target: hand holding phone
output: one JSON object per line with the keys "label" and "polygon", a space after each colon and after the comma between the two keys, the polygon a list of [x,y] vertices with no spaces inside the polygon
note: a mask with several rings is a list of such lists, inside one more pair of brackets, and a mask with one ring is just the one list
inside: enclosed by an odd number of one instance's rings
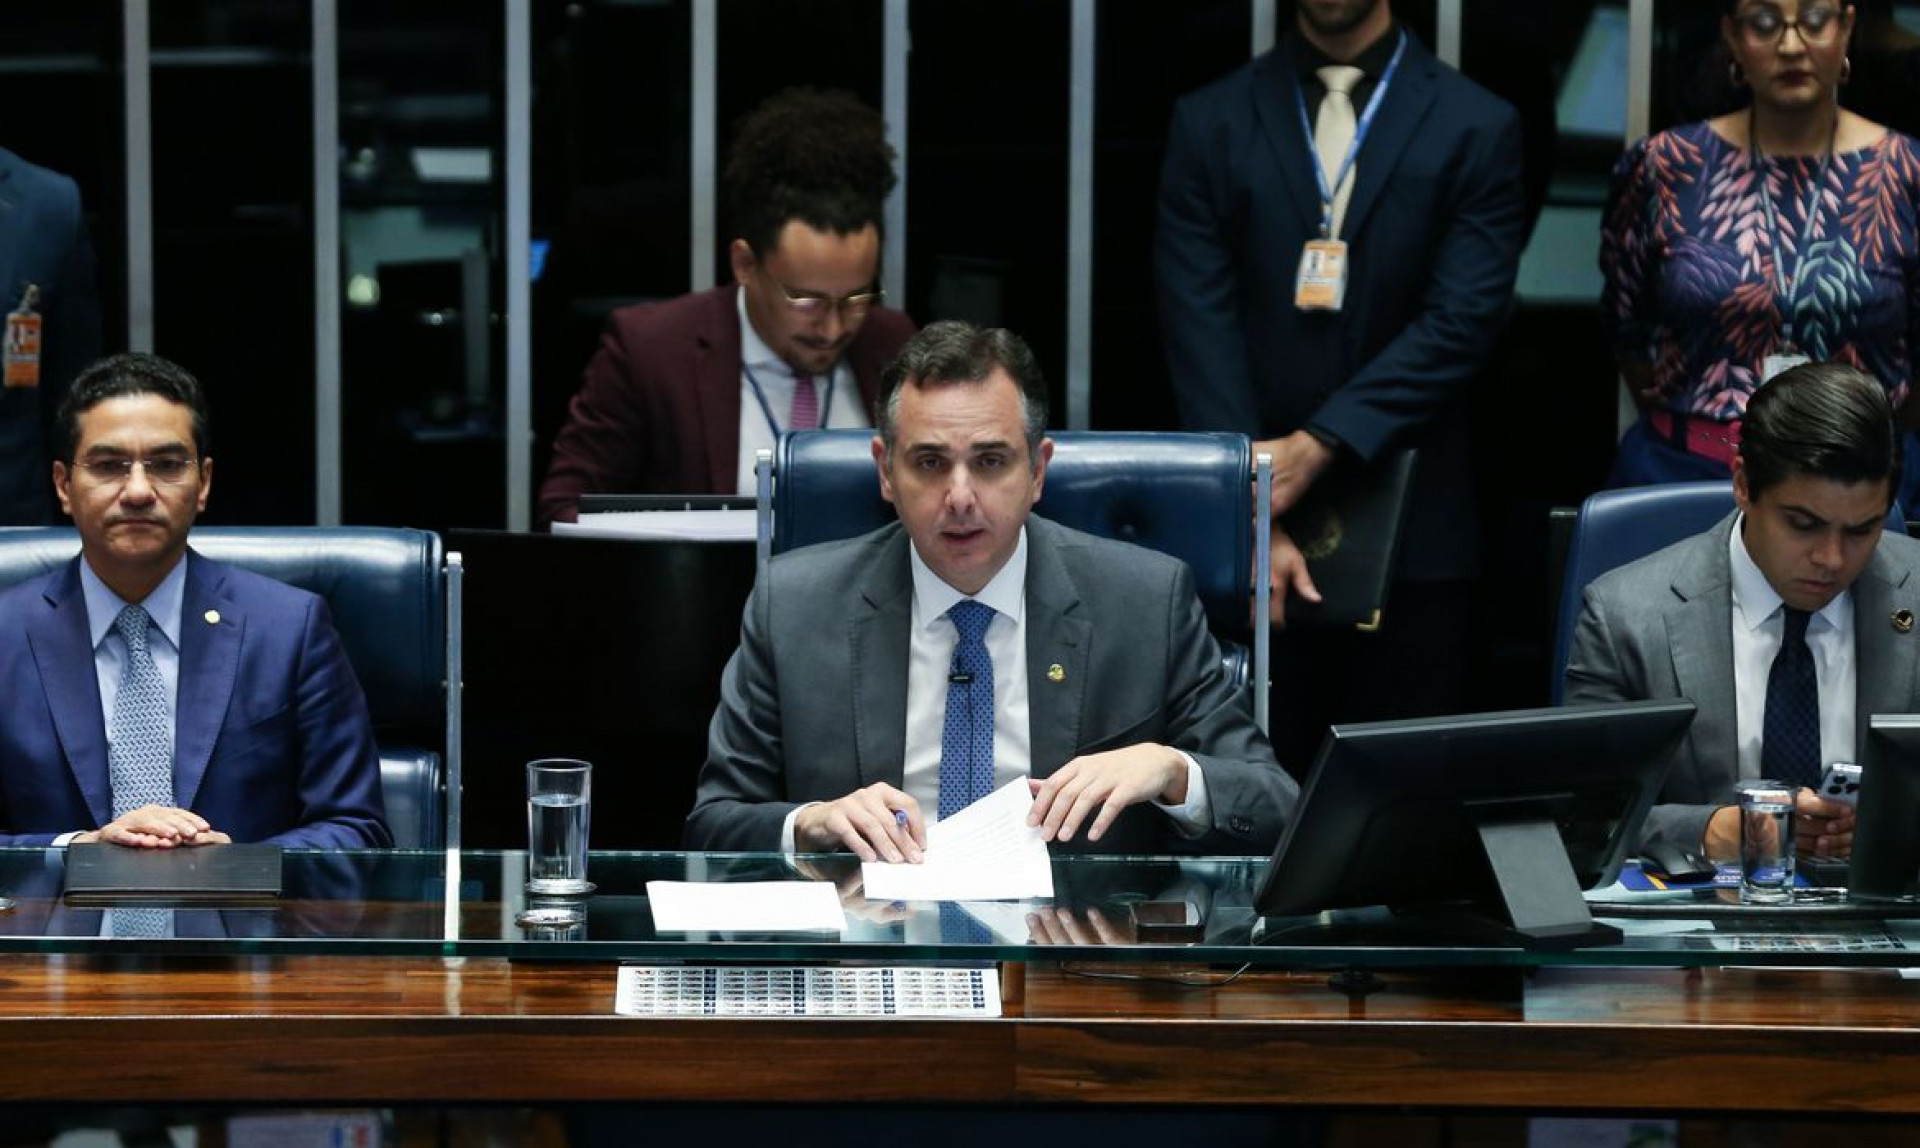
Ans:
{"label": "hand holding phone", "polygon": [[1829,764],[1825,769],[1819,785],[1815,792],[1822,799],[1852,806],[1856,804],[1863,766],[1858,764],[1837,762]]}

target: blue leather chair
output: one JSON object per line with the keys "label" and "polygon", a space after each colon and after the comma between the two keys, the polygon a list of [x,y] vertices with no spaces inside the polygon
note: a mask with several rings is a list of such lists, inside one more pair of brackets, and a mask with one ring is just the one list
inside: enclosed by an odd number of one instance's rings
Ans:
{"label": "blue leather chair", "polygon": [[[1551,697],[1556,706],[1562,701],[1565,673],[1585,587],[1598,575],[1708,529],[1733,510],[1736,504],[1729,481],[1703,481],[1627,488],[1598,492],[1583,503],[1575,526],[1559,600],[1552,668]],[[1889,511],[1886,529],[1905,532],[1904,515],[1897,505]]]}
{"label": "blue leather chair", "polygon": [[[1084,532],[1139,544],[1184,560],[1194,573],[1196,589],[1235,681],[1259,683],[1254,693],[1256,721],[1266,729],[1267,627],[1255,629],[1252,656],[1245,647],[1250,607],[1265,614],[1268,515],[1253,513],[1257,473],[1250,443],[1245,435],[1218,433],[1067,432],[1050,434],[1056,446],[1037,514]],[[896,520],[894,508],[881,497],[871,452],[871,431],[833,430],[782,435],[771,458],[763,456],[758,504],[763,557],[812,544],[856,536]]]}
{"label": "blue leather chair", "polygon": [[[429,531],[384,528],[202,527],[191,532],[191,546],[207,556],[314,592],[327,600],[344,647],[367,698],[380,748],[383,798],[395,847],[437,849],[445,846],[446,760],[436,746],[445,743],[449,757],[457,755],[458,710],[444,683],[458,681],[457,644],[448,644],[448,579],[439,536]],[[51,571],[71,559],[79,548],[78,535],[71,528],[0,529],[0,587]]]}

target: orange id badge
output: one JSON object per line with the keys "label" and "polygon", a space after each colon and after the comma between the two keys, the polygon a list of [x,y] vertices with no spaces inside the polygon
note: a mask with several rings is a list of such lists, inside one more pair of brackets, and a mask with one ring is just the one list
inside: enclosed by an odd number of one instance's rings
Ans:
{"label": "orange id badge", "polygon": [[1336,239],[1325,238],[1308,241],[1304,246],[1298,267],[1295,299],[1297,310],[1338,312],[1343,306],[1348,274],[1348,248],[1346,242]]}
{"label": "orange id badge", "polygon": [[38,287],[30,284],[27,288],[19,307],[8,315],[4,345],[4,387],[39,387],[42,332],[42,317],[33,309],[38,300]]}

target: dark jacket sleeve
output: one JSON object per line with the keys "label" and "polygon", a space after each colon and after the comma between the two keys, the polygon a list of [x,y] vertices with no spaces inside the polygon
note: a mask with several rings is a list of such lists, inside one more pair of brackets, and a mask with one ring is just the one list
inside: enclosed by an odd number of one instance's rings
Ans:
{"label": "dark jacket sleeve", "polygon": [[1154,252],[1156,302],[1169,370],[1182,424],[1185,428],[1257,430],[1261,423],[1260,406],[1250,371],[1237,264],[1220,195],[1226,177],[1214,168],[1229,147],[1224,127],[1210,115],[1207,107],[1189,99],[1176,107],[1160,179]]}
{"label": "dark jacket sleeve", "polygon": [[1500,104],[1500,116],[1483,131],[1463,132],[1457,182],[1451,199],[1432,208],[1447,220],[1418,315],[1323,403],[1311,420],[1367,461],[1407,440],[1410,433],[1460,402],[1491,349],[1511,309],[1525,227],[1520,122],[1512,109]]}
{"label": "dark jacket sleeve", "polygon": [[550,467],[539,491],[536,510],[536,528],[545,528],[555,521],[575,521],[580,494],[630,491],[646,464],[651,418],[642,389],[634,379],[635,355],[617,315],[610,318],[597,350],[585,370],[583,384],[570,403],[566,421],[556,438]]}
{"label": "dark jacket sleeve", "polygon": [[295,798],[298,808],[293,828],[267,839],[288,847],[323,848],[378,848],[392,845],[385,823],[378,755],[367,702],[335,630],[324,598],[313,597],[306,614],[292,702],[295,714],[296,760]]}
{"label": "dark jacket sleeve", "polygon": [[752,592],[744,611],[740,645],[723,671],[720,699],[710,725],[707,760],[699,774],[694,805],[685,822],[685,846],[691,850],[778,851],[785,818],[798,804],[786,799],[785,760],[778,686],[767,618],[766,579]]}

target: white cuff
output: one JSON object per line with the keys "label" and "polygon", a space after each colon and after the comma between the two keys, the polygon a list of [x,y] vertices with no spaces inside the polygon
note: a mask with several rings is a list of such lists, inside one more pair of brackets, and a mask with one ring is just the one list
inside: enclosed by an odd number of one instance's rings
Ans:
{"label": "white cuff", "polygon": [[783,853],[792,854],[797,852],[795,836],[795,829],[797,818],[799,812],[821,802],[807,802],[795,807],[784,819],[782,826],[779,851]]}
{"label": "white cuff", "polygon": [[1210,798],[1206,787],[1204,773],[1191,755],[1183,751],[1175,750],[1187,764],[1187,796],[1184,803],[1171,805],[1155,801],[1151,803],[1168,815],[1183,836],[1193,840],[1203,836],[1212,828],[1212,815]]}

